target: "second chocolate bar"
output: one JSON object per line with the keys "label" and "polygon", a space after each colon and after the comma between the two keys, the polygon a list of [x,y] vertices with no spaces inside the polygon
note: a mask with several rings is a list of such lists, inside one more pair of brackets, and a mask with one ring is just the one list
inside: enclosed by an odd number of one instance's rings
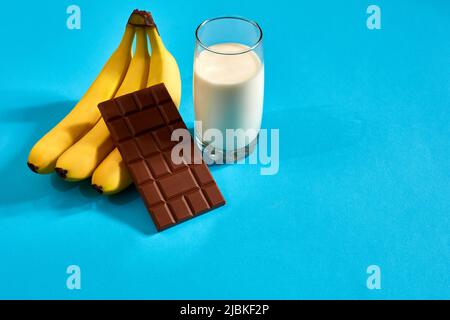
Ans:
{"label": "second chocolate bar", "polygon": [[158,230],[162,230],[215,208],[224,205],[225,201],[210,172],[190,137],[189,151],[181,157],[181,163],[172,160],[172,148],[178,143],[171,140],[172,132],[177,129],[187,129],[165,86],[161,84],[104,102],[99,105],[100,112],[107,125],[114,143],[118,148],[135,184],[143,199]]}

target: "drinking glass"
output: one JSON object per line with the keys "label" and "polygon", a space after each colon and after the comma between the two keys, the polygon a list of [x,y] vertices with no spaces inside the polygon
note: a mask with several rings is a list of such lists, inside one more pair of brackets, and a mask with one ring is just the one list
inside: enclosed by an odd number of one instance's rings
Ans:
{"label": "drinking glass", "polygon": [[240,17],[220,17],[204,21],[196,30],[196,42],[194,60],[194,78],[193,91],[195,114],[195,139],[198,146],[204,151],[204,155],[216,163],[231,162],[241,159],[252,153],[256,145],[263,115],[264,79],[263,33],[260,27],[256,22]]}

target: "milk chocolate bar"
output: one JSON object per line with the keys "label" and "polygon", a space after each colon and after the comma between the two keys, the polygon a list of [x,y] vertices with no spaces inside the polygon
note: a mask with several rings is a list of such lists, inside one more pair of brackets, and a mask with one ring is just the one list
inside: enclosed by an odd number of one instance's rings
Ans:
{"label": "milk chocolate bar", "polygon": [[164,84],[161,84],[110,100],[104,102],[99,105],[100,112],[108,127],[113,141],[118,149],[147,208],[158,230],[160,231],[225,204],[225,201],[199,151],[189,134],[189,152],[183,153],[176,162],[172,157],[172,150],[178,142],[171,140],[172,132],[177,129],[187,129]]}

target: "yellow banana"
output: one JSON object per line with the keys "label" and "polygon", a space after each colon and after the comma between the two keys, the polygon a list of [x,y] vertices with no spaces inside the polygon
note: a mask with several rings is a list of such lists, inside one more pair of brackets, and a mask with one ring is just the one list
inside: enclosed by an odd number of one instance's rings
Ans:
{"label": "yellow banana", "polygon": [[94,126],[101,116],[97,107],[98,103],[113,97],[120,85],[127,71],[131,58],[131,51],[134,35],[134,27],[127,25],[126,29],[120,44],[116,50],[109,59],[95,80],[82,98],[67,116],[37,142],[32,149],[28,158],[28,166],[35,172],[43,174],[53,172],[58,157],[78,140],[89,130]]}
{"label": "yellow banana", "polygon": [[156,27],[147,28],[147,32],[151,43],[152,51],[152,60],[150,65],[150,69],[148,83],[148,87],[158,84],[164,83],[176,106],[179,107],[181,99],[181,79],[178,65],[175,59],[169,51],[165,47],[157,29]]}
{"label": "yellow banana", "polygon": [[[114,148],[108,129],[102,117],[91,130],[58,158],[55,170],[61,177],[69,181],[77,181],[85,179],[91,176],[97,166]],[[116,97],[144,88],[146,86],[150,60],[146,35],[144,28],[135,28],[136,32],[136,50],[122,84],[117,92]]]}
{"label": "yellow banana", "polygon": [[92,178],[92,186],[100,193],[106,195],[110,195],[115,194],[123,190],[133,183],[125,164],[118,149],[116,148],[104,159],[94,172]]}
{"label": "yellow banana", "polygon": [[[152,51],[152,56],[150,64],[150,72],[147,86],[155,85],[160,83],[164,83],[177,107],[179,107],[181,98],[181,81],[179,69],[176,61],[164,45],[156,27],[146,28],[151,43]],[[94,172],[92,179],[92,184],[95,189],[105,195],[110,195],[115,194],[123,190],[132,184],[132,180],[118,150],[114,149],[102,162]]]}

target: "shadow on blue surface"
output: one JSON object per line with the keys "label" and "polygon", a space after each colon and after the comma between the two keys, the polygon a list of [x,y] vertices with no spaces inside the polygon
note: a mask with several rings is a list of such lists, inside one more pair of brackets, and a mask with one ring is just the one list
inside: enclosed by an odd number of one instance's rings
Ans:
{"label": "shadow on blue surface", "polygon": [[[327,105],[319,105],[300,108],[284,110],[280,112],[269,111],[264,113],[262,128],[268,130],[275,129],[279,129],[280,163],[281,166],[284,161],[298,161],[303,158],[323,154],[331,153],[337,150],[351,148],[357,145],[364,140],[364,122],[360,117],[357,112],[349,111],[345,108],[339,106]],[[216,165],[210,165],[211,172],[214,172],[225,169],[234,165],[230,164]],[[188,129],[193,137],[194,135],[194,130],[192,127]],[[291,120],[289,122],[285,121],[287,117]],[[263,150],[262,152],[269,152],[272,150]],[[270,142],[270,132],[268,132]]]}
{"label": "shadow on blue surface", "polygon": [[142,202],[134,184],[123,191],[119,194],[112,196],[108,197],[109,206],[115,210],[108,211],[107,214],[113,218],[124,223],[146,235],[153,235],[157,233],[157,231],[147,211],[144,207],[143,202],[141,206],[143,208],[137,212],[131,212],[127,207],[130,203],[135,201]]}
{"label": "shadow on blue surface", "polygon": [[[133,186],[118,195],[107,197],[100,196],[91,186],[89,179],[78,183],[73,183],[64,181],[54,174],[48,175],[38,175],[32,172],[27,168],[26,163],[29,151],[35,142],[62,118],[76,102],[72,101],[63,101],[35,106],[9,109],[0,112],[2,124],[18,124],[27,128],[20,137],[21,140],[13,156],[7,157],[6,163],[2,163],[0,174],[8,180],[8,187],[3,189],[0,193],[0,207],[5,207],[9,205],[16,205],[22,203],[34,203],[39,202],[39,209],[55,209],[59,215],[82,213],[84,210],[70,210],[73,209],[82,209],[94,205],[98,211],[119,222],[125,224],[146,235],[156,234],[156,230],[143,205],[139,205],[139,195]],[[16,211],[2,210],[2,216],[21,214]],[[132,202],[137,202],[140,210],[131,210],[127,206]],[[9,136],[6,140],[14,142],[15,137]],[[31,189],[27,189],[31,185],[35,186]]]}
{"label": "shadow on blue surface", "polygon": [[[263,128],[280,130],[280,158],[283,162],[289,160],[298,159],[309,156],[329,153],[335,150],[354,146],[362,140],[363,130],[363,122],[356,112],[350,112],[344,108],[338,106],[328,105],[310,106],[302,108],[290,109],[279,112],[268,112],[264,114],[263,124]],[[286,121],[288,117],[290,121]]]}
{"label": "shadow on blue surface", "polygon": [[[362,139],[363,131],[363,122],[357,112],[350,112],[345,108],[339,106],[327,105],[319,105],[285,110],[276,112],[272,111],[265,111],[262,126],[263,129],[280,129],[280,147],[282,161],[289,159],[331,152],[331,151],[352,146],[356,144]],[[226,168],[231,165],[214,165],[209,167],[214,171]],[[194,138],[194,130],[192,127],[188,129]],[[286,119],[290,119],[289,123]]]}
{"label": "shadow on blue surface", "polygon": [[66,114],[68,107],[73,106],[75,102],[71,101],[62,101],[36,106],[5,109],[1,111],[0,115],[2,126],[12,124],[19,124],[30,128],[21,131],[24,132],[19,136],[13,136],[13,131],[7,131],[3,134],[7,136],[7,141],[15,146],[15,150],[14,156],[10,156],[6,155],[7,162],[3,164],[0,170],[0,174],[8,179],[8,187],[3,189],[0,195],[0,202],[2,206],[9,204],[17,204],[21,202],[29,202],[46,196],[48,193],[46,189],[41,187],[30,189],[26,188],[32,184],[28,182],[32,172],[28,169],[26,164],[29,151],[35,142],[50,128]]}

